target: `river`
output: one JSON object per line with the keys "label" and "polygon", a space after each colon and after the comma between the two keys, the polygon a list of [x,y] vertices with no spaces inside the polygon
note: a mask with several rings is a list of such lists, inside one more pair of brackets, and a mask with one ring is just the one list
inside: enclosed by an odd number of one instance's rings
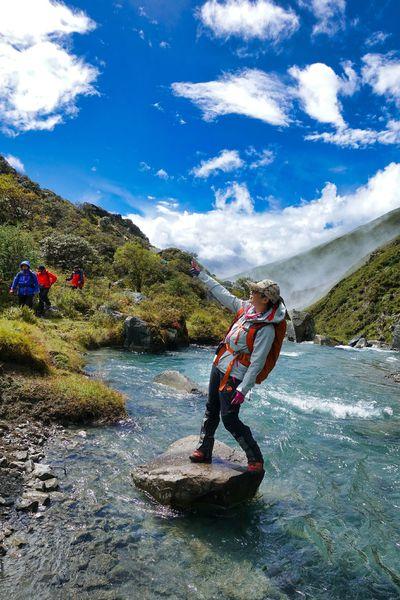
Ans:
{"label": "river", "polygon": [[[212,355],[211,349],[192,347],[185,351],[158,356],[138,355],[118,350],[104,349],[89,353],[87,371],[126,394],[131,421],[118,426],[69,431],[64,439],[48,448],[47,458],[59,473],[65,498],[52,504],[29,533],[32,516],[23,516],[29,544],[5,557],[0,578],[0,600],[143,599],[265,600],[272,598],[343,600],[394,599],[400,597],[400,428],[399,387],[384,376],[391,370],[400,370],[400,353],[323,347],[286,343],[278,365],[267,382],[256,390],[242,408],[243,419],[250,425],[267,458],[266,474],[257,499],[247,506],[220,517],[179,514],[158,505],[131,486],[131,468],[163,451],[170,442],[199,430],[205,398],[185,396],[153,383],[154,375],[165,369],[177,369],[206,386]],[[235,444],[221,427],[217,435],[222,441]]]}

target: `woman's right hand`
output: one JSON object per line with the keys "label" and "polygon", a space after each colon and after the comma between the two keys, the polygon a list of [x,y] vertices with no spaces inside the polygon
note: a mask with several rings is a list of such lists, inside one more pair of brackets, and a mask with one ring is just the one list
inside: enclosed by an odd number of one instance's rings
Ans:
{"label": "woman's right hand", "polygon": [[192,259],[191,263],[190,274],[191,276],[195,277],[199,275],[201,271],[201,269],[199,265],[195,260],[196,259]]}

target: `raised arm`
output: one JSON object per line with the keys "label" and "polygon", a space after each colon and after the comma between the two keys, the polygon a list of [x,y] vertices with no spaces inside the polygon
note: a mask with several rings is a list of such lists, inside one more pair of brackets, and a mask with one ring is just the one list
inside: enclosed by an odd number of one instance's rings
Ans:
{"label": "raised arm", "polygon": [[215,280],[200,269],[200,267],[195,260],[192,260],[190,272],[192,276],[198,277],[205,285],[217,301],[223,306],[235,313],[244,305],[248,303],[247,302],[238,298],[232,294],[225,288]]}

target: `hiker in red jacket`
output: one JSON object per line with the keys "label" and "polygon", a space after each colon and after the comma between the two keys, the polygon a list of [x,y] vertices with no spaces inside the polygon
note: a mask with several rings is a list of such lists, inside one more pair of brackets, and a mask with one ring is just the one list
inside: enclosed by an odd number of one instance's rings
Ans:
{"label": "hiker in red jacket", "polygon": [[37,273],[37,277],[39,285],[39,292],[38,315],[41,316],[44,312],[50,308],[51,304],[49,297],[49,291],[52,286],[57,280],[57,276],[46,269],[44,265],[39,265]]}
{"label": "hiker in red jacket", "polygon": [[72,289],[82,289],[84,285],[85,281],[85,275],[83,269],[77,266],[75,266],[73,272],[70,277],[65,280],[70,283]]}

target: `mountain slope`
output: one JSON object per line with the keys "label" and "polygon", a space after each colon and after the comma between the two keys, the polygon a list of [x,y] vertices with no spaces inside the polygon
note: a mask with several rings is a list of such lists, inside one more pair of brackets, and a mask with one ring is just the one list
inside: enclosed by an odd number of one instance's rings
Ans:
{"label": "mountain slope", "polygon": [[362,333],[370,339],[379,339],[390,342],[392,335],[392,327],[400,318],[400,235],[394,240],[371,254],[364,264],[353,273],[334,286],[329,293],[310,308],[316,322],[317,333],[328,335],[340,340],[347,341],[356,334]]}
{"label": "mountain slope", "polygon": [[50,190],[43,189],[27,177],[20,175],[0,155],[0,224],[20,225],[24,229],[29,230],[36,242],[57,231],[59,233],[73,234],[84,238],[92,245],[99,255],[109,259],[113,257],[116,248],[128,241],[140,241],[144,246],[149,247],[149,240],[133,222],[118,215],[113,214],[92,204],[86,203],[78,206],[62,198]]}
{"label": "mountain slope", "polygon": [[336,239],[290,258],[258,267],[235,276],[234,280],[240,277],[249,277],[256,280],[270,278],[279,282],[288,307],[302,308],[314,302],[326,294],[333,286],[350,272],[360,266],[364,258],[381,246],[399,235],[400,229],[400,207]]}

